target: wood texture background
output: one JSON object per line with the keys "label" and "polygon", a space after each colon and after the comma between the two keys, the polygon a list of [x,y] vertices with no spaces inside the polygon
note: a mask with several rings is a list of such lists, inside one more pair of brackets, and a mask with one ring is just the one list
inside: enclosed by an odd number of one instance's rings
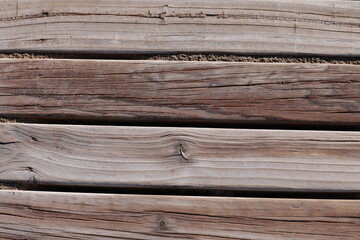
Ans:
{"label": "wood texture background", "polygon": [[100,0],[76,0],[49,0],[2,0],[0,4],[0,51],[49,51],[72,52],[132,53],[205,52],[222,52],[256,54],[312,54],[360,56],[360,1],[350,1],[268,0],[237,1],[231,0],[197,0],[193,1],[179,0]]}
{"label": "wood texture background", "polygon": [[89,126],[18,124],[0,124],[0,181],[9,181],[32,182],[44,184],[56,184],[102,186],[135,186],[208,188],[223,189],[238,189],[336,191],[360,191],[360,132],[260,130],[172,128]]}
{"label": "wood texture background", "polygon": [[[360,66],[350,65],[311,64],[137,61],[36,59],[0,59],[0,117],[23,119],[29,122],[74,121],[90,124],[99,121],[115,124],[132,123],[241,124],[246,123],[265,124],[360,125]],[[28,124],[0,123],[0,182],[44,184],[46,188],[59,191],[59,186],[72,186],[69,191],[77,191],[75,186],[90,186],[89,191],[106,186],[116,187],[121,192],[122,187],[135,187],[285,191],[329,191],[358,193],[360,189],[360,132],[228,129],[214,128],[145,127]],[[360,1],[261,0],[50,0],[0,0],[0,52],[81,53],[96,57],[94,53],[115,54],[225,53],[251,55],[289,55],[360,56]],[[156,239],[327,240],[360,240],[360,200],[338,200],[168,196],[3,190],[0,183],[0,239]]]}
{"label": "wood texture background", "polygon": [[296,123],[357,125],[360,121],[360,65],[308,64],[250,63],[198,62],[138,61],[72,60],[54,60],[0,59],[0,117],[21,117],[29,121],[33,118],[89,119],[119,121],[157,121],[223,123]]}
{"label": "wood texture background", "polygon": [[0,236],[9,239],[143,239],[206,239],[277,240],[281,239],[314,240],[354,240],[360,238],[360,202],[355,200],[311,200],[238,198],[167,196],[157,196],[69,193],[42,192],[0,191]]}

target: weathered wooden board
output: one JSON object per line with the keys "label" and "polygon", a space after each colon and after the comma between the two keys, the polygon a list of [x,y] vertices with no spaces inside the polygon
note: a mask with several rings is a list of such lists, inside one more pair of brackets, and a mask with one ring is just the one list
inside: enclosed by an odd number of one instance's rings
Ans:
{"label": "weathered wooden board", "polygon": [[206,239],[277,240],[281,239],[312,240],[354,240],[360,238],[360,201],[354,200],[310,200],[241,198],[166,196],[101,194],[7,191],[0,191],[0,238],[5,239],[130,239]]}
{"label": "weathered wooden board", "polygon": [[349,191],[360,191],[360,132],[296,131],[268,130],[213,129],[92,126],[17,124],[0,124],[0,181],[32,182],[46,184],[105,186],[136,186],[234,189]]}
{"label": "weathered wooden board", "polygon": [[0,117],[14,117],[27,118],[28,122],[33,118],[55,118],[92,119],[118,121],[161,121],[221,123],[278,123],[344,124],[358,125],[360,121],[360,65],[252,63],[197,62],[141,61],[56,60],[0,59]]}
{"label": "weathered wooden board", "polygon": [[0,51],[39,51],[125,53],[141,53],[146,52],[157,53],[180,52],[224,52],[254,54],[312,54],[360,56],[360,2],[339,0],[331,1],[295,0],[196,0],[192,1],[182,0],[89,0],[26,0],[6,0],[0,2]]}

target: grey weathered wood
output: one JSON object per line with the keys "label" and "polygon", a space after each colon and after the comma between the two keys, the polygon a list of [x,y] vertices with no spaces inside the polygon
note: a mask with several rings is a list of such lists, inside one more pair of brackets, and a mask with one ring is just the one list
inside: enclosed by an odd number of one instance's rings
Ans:
{"label": "grey weathered wood", "polygon": [[40,51],[125,53],[138,53],[149,52],[156,53],[179,52],[224,52],[254,54],[314,54],[360,56],[360,1],[267,0],[196,0],[192,1],[182,0],[79,0],[75,1],[71,0],[2,0],[0,4],[0,51]]}
{"label": "grey weathered wood", "polygon": [[277,240],[282,239],[311,240],[354,240],[360,238],[360,201],[354,200],[326,200],[241,198],[169,196],[98,194],[46,192],[0,191],[0,238],[5,239],[134,239],[205,239]]}
{"label": "grey weathered wood", "polygon": [[136,127],[96,126],[47,125],[6,123],[0,125],[0,181],[34,182],[44,184],[107,186],[149,186],[230,189],[304,190],[339,191],[360,191],[360,132],[261,130],[219,129]]}
{"label": "grey weathered wood", "polygon": [[141,61],[56,60],[10,59],[0,59],[0,117],[21,117],[33,122],[33,118],[90,119],[118,121],[177,121],[223,123],[229,122],[236,123],[250,122],[255,123],[278,123],[345,124],[358,125],[360,121],[360,65],[306,64],[193,62]]}

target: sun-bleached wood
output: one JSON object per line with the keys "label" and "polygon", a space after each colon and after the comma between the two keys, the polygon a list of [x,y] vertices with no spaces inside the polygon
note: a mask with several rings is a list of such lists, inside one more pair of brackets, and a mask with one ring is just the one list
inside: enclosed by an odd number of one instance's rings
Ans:
{"label": "sun-bleached wood", "polygon": [[0,4],[0,51],[42,51],[75,52],[130,53],[207,52],[223,52],[253,54],[311,54],[360,56],[360,2],[339,0],[328,1],[298,0],[191,0],[76,0],[2,0]]}
{"label": "sun-bleached wood", "polygon": [[109,121],[147,121],[225,123],[267,123],[286,124],[290,123],[321,124],[344,124],[358,125],[360,121],[360,65],[256,63],[196,62],[85,60],[64,60],[0,59],[0,117],[12,118],[17,117],[32,121],[36,118],[75,119]]}
{"label": "sun-bleached wood", "polygon": [[354,240],[360,238],[360,200],[331,200],[277,199],[217,197],[162,196],[76,193],[12,191],[0,191],[0,238],[5,239],[134,239],[187,239],[206,239],[277,240],[281,239],[312,240]]}
{"label": "sun-bleached wood", "polygon": [[104,186],[137,186],[233,189],[300,190],[321,191],[360,191],[360,132],[266,130],[180,128],[144,127],[47,125],[8,123],[2,123],[0,127],[0,181],[26,182],[46,184]]}

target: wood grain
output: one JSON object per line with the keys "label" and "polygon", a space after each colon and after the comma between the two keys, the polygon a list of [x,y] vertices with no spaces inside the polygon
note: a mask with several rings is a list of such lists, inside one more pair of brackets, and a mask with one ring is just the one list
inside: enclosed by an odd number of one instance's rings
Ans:
{"label": "wood grain", "polygon": [[336,200],[274,199],[203,197],[165,196],[70,193],[9,191],[0,191],[0,238],[5,239],[163,239],[206,239],[277,240],[281,239],[312,240],[354,240],[360,238],[360,202],[355,200]]}
{"label": "wood grain", "polygon": [[181,128],[89,126],[17,124],[0,124],[0,181],[11,181],[50,184],[92,186],[161,187],[208,188],[223,189],[300,190],[315,191],[360,191],[360,132],[261,130]]}
{"label": "wood grain", "polygon": [[356,56],[360,56],[360,2],[339,0],[327,1],[293,0],[222,0],[190,0],[79,0],[75,2],[71,0],[2,0],[0,4],[0,51],[41,51],[74,52],[131,53],[210,52],[224,52],[248,54],[310,54]]}
{"label": "wood grain", "polygon": [[266,123],[287,124],[291,123],[312,124],[328,124],[357,125],[360,121],[360,66],[355,65],[252,63],[194,62],[142,61],[62,60],[0,59],[0,117],[11,118],[23,118],[31,122],[33,118],[51,119],[93,119],[103,121],[154,121],[220,123]]}

